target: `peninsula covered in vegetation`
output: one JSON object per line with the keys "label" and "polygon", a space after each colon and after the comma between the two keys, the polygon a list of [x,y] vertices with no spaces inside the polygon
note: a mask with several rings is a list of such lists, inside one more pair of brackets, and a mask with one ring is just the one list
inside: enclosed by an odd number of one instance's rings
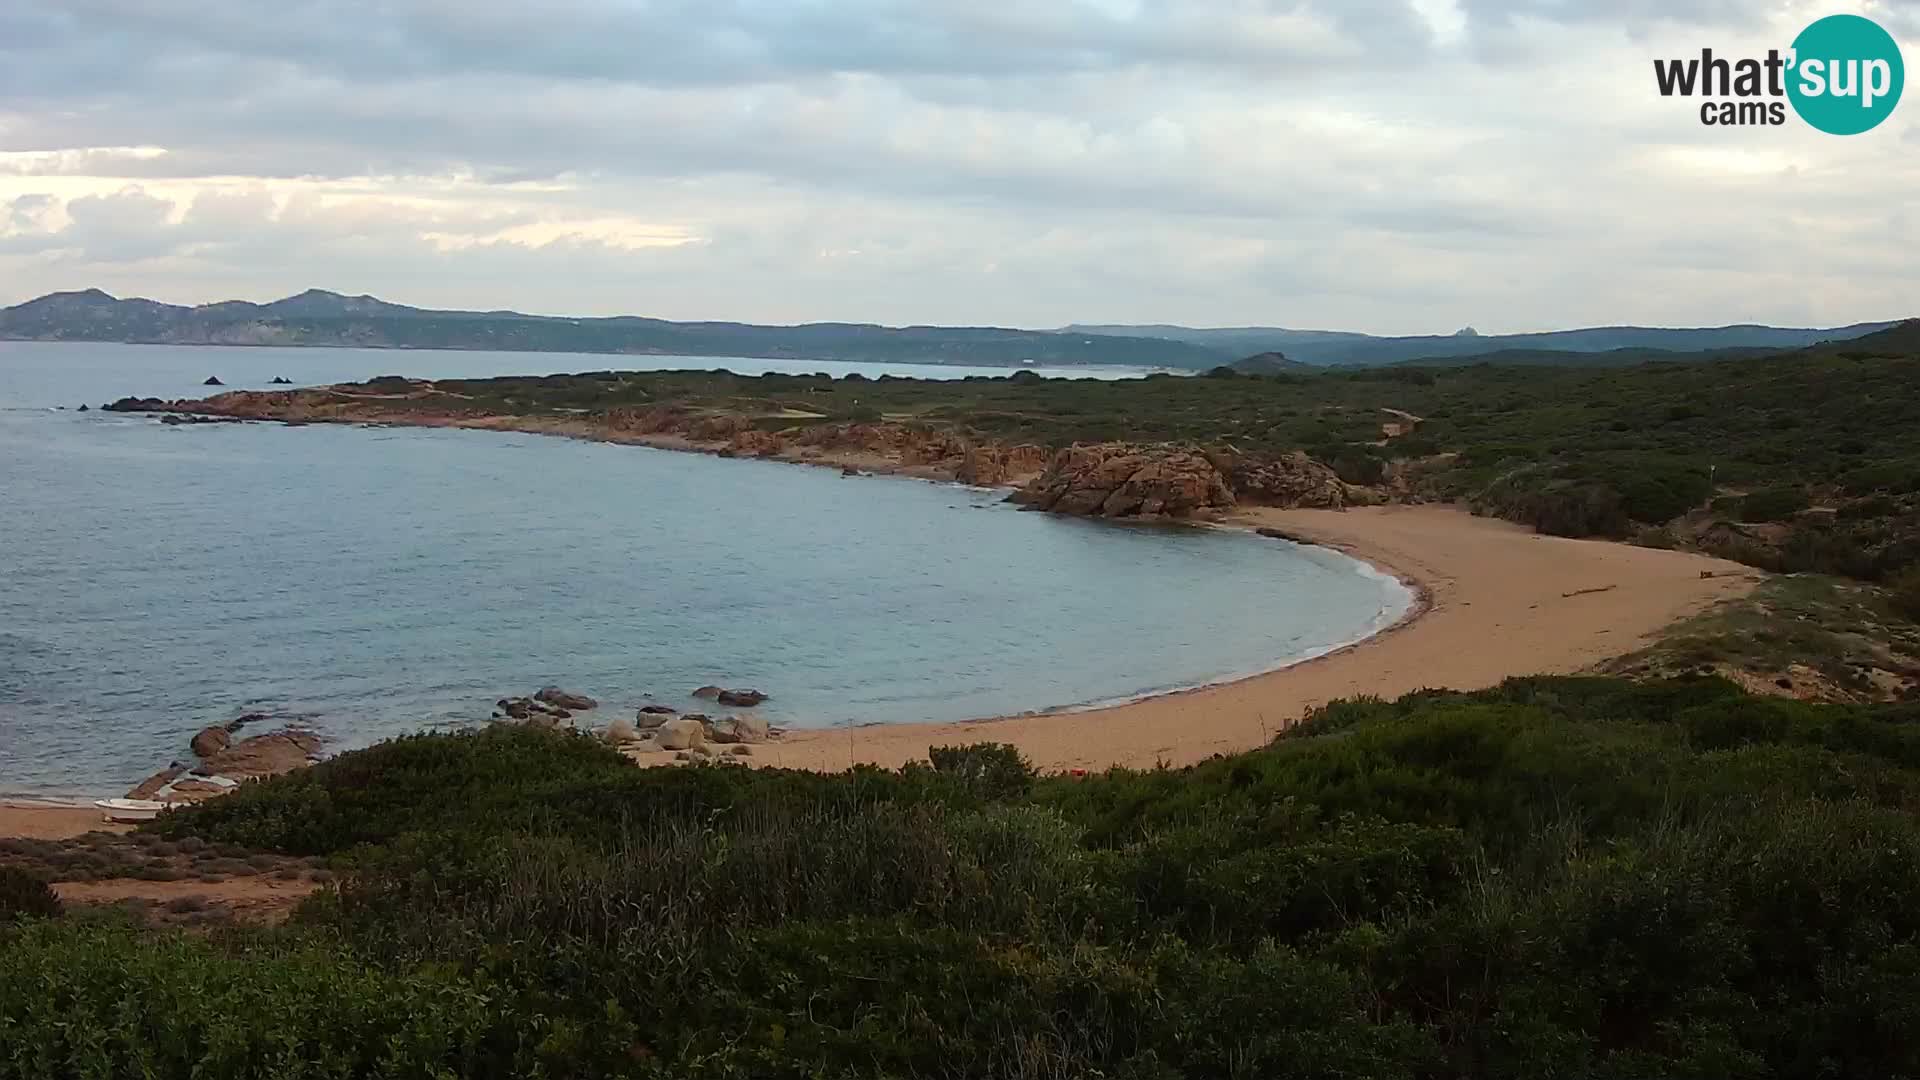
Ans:
{"label": "peninsula covered in vegetation", "polygon": [[[431,382],[389,376],[368,383],[285,391],[235,391],[199,401],[122,400],[110,408],[231,418],[417,424],[529,430],[763,457],[900,470],[981,484],[1078,485],[1109,494],[1129,478],[1112,470],[1085,476],[1122,450],[1167,479],[1159,512],[1203,514],[1241,503],[1326,507],[1389,502],[1459,502],[1552,535],[1607,538],[1697,549],[1774,571],[1814,571],[1887,582],[1920,559],[1920,416],[1910,390],[1920,348],[1920,322],[1908,322],[1855,340],[1770,356],[1708,363],[1583,367],[1484,364],[1324,370],[1263,366],[1257,375],[1223,364],[1198,378],[1165,375],[1115,381],[1044,379],[1032,372],[949,381],[807,375],[619,371]],[[1138,514],[1142,501],[1075,500],[1065,507],[1112,517]]]}

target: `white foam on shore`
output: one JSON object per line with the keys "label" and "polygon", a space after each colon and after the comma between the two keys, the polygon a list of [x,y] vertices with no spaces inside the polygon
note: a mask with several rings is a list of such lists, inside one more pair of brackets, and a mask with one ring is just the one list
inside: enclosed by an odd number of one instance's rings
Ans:
{"label": "white foam on shore", "polygon": [[[1041,716],[1095,711],[1237,683],[1286,670],[1355,646],[1394,628],[1419,613],[1420,590],[1400,576],[1357,557],[1323,545],[1271,538],[1299,555],[1322,564],[1348,570],[1384,586],[1385,598],[1361,631],[1349,638],[1316,646],[1261,668],[1225,674],[1198,682],[1147,689],[1124,695],[1016,713],[1020,716]],[[1201,525],[1252,534],[1252,530],[1235,525]],[[994,717],[969,721],[977,724],[1005,717]]]}

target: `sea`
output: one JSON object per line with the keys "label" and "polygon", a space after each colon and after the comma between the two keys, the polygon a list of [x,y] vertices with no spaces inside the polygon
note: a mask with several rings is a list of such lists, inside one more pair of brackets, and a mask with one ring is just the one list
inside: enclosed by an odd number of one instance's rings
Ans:
{"label": "sea", "polygon": [[[312,727],[338,752],[403,733],[486,724],[495,700],[555,684],[601,698],[596,723],[651,702],[692,709],[689,691],[706,684],[762,689],[770,721],[793,728],[959,720],[1112,702],[1266,671],[1337,649],[1395,622],[1413,600],[1400,582],[1340,554],[1222,529],[1117,525],[1018,511],[996,490],[514,433],[271,423],[174,426],[98,408],[118,396],[196,397],[209,375],[234,388],[263,387],[278,375],[303,386],[391,374],[436,378],[624,369],[712,369],[879,374],[949,379],[1007,369],[690,357],[0,342],[0,795],[111,796],[177,758],[198,729],[251,713]],[[1130,378],[1139,370],[1041,369],[1049,377]]]}

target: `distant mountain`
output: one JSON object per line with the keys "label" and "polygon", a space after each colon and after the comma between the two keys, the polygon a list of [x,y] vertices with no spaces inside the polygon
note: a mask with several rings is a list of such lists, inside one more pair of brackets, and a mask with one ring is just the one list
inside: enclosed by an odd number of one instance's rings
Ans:
{"label": "distant mountain", "polygon": [[189,307],[114,297],[97,289],[48,295],[0,311],[0,339],[214,345],[335,346],[777,358],[1002,366],[1095,364],[1206,369],[1232,358],[1212,348],[1163,338],[977,327],[902,327],[830,323],[772,326],[725,322],[675,322],[641,317],[569,318],[497,312],[437,311],[394,304],[374,298],[313,290],[267,304],[231,301]]}
{"label": "distant mountain", "polygon": [[1163,325],[1072,325],[1064,332],[1151,336],[1240,354],[1279,349],[1293,360],[1316,365],[1377,365],[1416,360],[1427,361],[1522,350],[1538,353],[1603,353],[1618,350],[1658,350],[1671,353],[1693,353],[1737,349],[1789,349],[1858,337],[1894,326],[1890,321],[1823,329],[1780,328],[1756,325],[1675,329],[1621,326],[1509,335],[1486,335],[1465,331],[1450,335],[1383,337],[1347,332],[1312,331],[1267,327],[1200,329]]}

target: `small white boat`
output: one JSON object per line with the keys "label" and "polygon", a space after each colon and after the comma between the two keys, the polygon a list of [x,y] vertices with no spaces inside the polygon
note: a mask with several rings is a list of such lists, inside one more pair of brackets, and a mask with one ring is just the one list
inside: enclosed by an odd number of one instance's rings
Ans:
{"label": "small white boat", "polygon": [[121,823],[135,823],[153,820],[168,804],[159,801],[118,798],[95,800],[94,805],[102,809],[106,818],[110,821]]}

